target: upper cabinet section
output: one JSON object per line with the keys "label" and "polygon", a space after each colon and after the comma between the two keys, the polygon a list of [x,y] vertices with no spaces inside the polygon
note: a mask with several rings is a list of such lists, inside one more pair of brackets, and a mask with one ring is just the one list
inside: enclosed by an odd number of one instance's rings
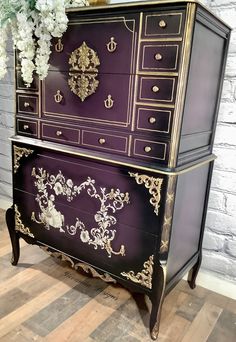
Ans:
{"label": "upper cabinet section", "polygon": [[67,32],[64,34],[62,39],[55,39],[53,42],[53,49],[50,60],[51,70],[60,71],[68,71],[86,73],[92,72],[99,73],[124,74],[132,74],[134,71],[134,53],[135,41],[138,29],[138,24],[139,14],[134,15],[118,16],[104,16],[97,18],[90,17],[88,20],[81,16],[76,20],[70,21]]}

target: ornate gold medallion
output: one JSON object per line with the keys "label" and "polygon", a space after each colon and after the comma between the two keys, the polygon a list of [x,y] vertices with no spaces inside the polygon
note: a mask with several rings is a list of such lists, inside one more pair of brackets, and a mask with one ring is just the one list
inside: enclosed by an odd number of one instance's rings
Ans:
{"label": "ornate gold medallion", "polygon": [[81,46],[72,52],[69,59],[69,65],[71,65],[69,75],[68,84],[72,92],[80,98],[82,102],[89,96],[93,94],[96,90],[99,84],[99,82],[96,78],[98,74],[98,70],[97,68],[100,64],[100,62],[96,52],[92,49],[84,42],[83,42]]}

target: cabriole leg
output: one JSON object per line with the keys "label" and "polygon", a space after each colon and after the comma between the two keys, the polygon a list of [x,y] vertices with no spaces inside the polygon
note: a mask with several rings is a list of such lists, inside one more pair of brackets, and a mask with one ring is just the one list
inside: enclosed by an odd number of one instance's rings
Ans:
{"label": "cabriole leg", "polygon": [[201,264],[202,258],[202,254],[200,251],[200,254],[196,263],[189,272],[188,275],[188,283],[191,289],[194,289],[196,286],[196,280]]}
{"label": "cabriole leg", "polygon": [[13,207],[10,207],[6,212],[6,221],[10,237],[12,246],[12,253],[11,264],[13,265],[17,265],[19,258],[20,254],[19,237],[19,236],[15,230],[15,213]]}

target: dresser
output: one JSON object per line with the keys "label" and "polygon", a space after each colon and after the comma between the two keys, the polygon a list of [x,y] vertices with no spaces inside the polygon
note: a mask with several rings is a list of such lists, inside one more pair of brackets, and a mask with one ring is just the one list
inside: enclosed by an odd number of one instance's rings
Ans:
{"label": "dresser", "polygon": [[7,211],[6,216],[13,251],[12,264],[16,265],[19,258],[19,239],[38,245],[50,254],[69,262],[74,269],[81,269],[108,282],[118,282],[132,291],[146,294],[151,301],[150,328],[151,338],[156,339],[158,334],[162,302],[167,294],[188,271],[189,286],[193,289],[201,262],[201,249],[211,176],[215,157],[212,153],[212,149],[230,32],[230,28],[195,1],[165,1],[158,1],[68,10],[69,23],[68,30],[61,39],[54,39],[48,76],[42,83],[36,76],[30,88],[26,88],[22,80],[17,55],[15,71],[16,83],[16,135],[12,137],[13,173],[13,206]]}

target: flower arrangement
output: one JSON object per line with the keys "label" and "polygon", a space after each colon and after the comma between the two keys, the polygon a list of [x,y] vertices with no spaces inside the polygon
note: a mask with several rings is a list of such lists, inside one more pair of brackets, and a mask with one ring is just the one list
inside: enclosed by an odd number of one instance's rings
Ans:
{"label": "flower arrangement", "polygon": [[21,65],[22,78],[28,87],[33,82],[33,73],[37,74],[41,80],[47,76],[49,65],[48,63],[51,51],[51,41],[53,37],[61,37],[67,29],[68,19],[66,13],[66,8],[71,7],[85,6],[89,4],[86,0],[5,0],[0,0],[0,79],[4,77],[6,73],[7,63],[8,59],[6,51],[6,44],[9,34],[12,34],[13,43],[15,48],[19,51],[19,58]]}

